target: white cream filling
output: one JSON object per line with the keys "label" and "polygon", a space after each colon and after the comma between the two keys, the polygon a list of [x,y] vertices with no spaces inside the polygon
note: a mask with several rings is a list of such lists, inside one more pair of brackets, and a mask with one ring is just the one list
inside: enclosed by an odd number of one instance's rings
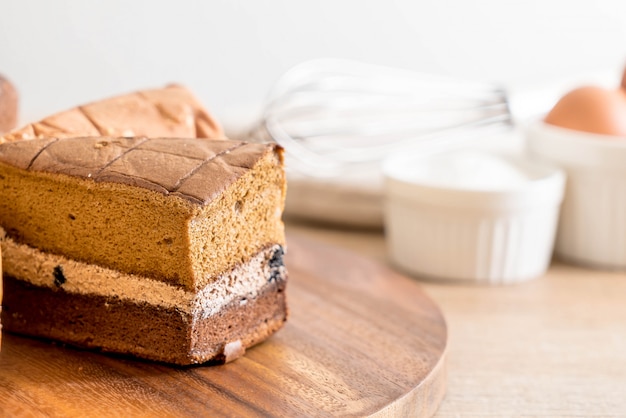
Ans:
{"label": "white cream filling", "polygon": [[[2,252],[2,266],[5,274],[38,286],[60,287],[68,293],[91,294],[128,300],[138,303],[142,302],[166,308],[175,308],[194,317],[206,318],[218,312],[226,305],[237,299],[245,303],[246,299],[256,297],[260,289],[267,283],[275,268],[270,267],[269,261],[279,246],[277,245],[262,251],[246,263],[218,276],[208,285],[196,292],[187,290],[145,277],[124,273],[106,268],[69,259],[65,257],[44,252],[23,244],[19,244],[9,237],[0,229],[0,244]],[[63,283],[54,274],[59,265],[62,271]],[[284,275],[284,267],[279,267],[279,274]]]}

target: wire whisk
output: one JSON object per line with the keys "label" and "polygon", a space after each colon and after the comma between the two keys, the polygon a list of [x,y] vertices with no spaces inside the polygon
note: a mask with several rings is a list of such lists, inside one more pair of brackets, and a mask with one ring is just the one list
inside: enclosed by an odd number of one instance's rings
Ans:
{"label": "wire whisk", "polygon": [[275,83],[264,106],[261,121],[250,136],[273,140],[284,147],[290,162],[290,168],[317,177],[336,176],[356,165],[376,163],[392,152],[413,147],[444,146],[450,142],[481,133],[487,128],[501,128],[513,125],[506,93],[502,88],[492,84],[467,81],[346,60],[321,59],[306,62],[292,68]]}

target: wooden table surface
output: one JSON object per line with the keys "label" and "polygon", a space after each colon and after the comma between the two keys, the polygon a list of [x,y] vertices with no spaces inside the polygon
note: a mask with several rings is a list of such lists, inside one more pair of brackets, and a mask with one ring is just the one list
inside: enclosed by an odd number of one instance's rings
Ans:
{"label": "wooden table surface", "polygon": [[[437,412],[437,417],[507,417],[512,416],[565,417],[626,417],[626,273],[597,271],[554,262],[545,276],[523,284],[490,287],[458,284],[422,283],[423,289],[441,308],[447,321],[449,336],[447,357],[448,363],[448,382],[447,393]],[[332,229],[289,222],[287,231],[297,232],[324,242],[350,249],[378,261],[387,262],[383,233]]]}
{"label": "wooden table surface", "polygon": [[265,342],[249,350],[243,358],[223,366],[178,368],[120,357],[99,354],[5,333],[0,354],[0,416],[57,417],[189,417],[258,416],[289,417],[311,416],[390,417],[400,416],[432,417],[445,393],[446,371],[447,326],[440,310],[415,281],[393,271],[384,265],[355,253],[308,238],[288,233],[289,250],[285,260],[289,270],[288,293],[290,316],[286,326]]}

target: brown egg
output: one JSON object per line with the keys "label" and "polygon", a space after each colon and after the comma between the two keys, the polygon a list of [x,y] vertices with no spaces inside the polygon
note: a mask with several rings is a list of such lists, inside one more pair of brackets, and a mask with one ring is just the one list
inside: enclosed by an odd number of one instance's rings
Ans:
{"label": "brown egg", "polygon": [[570,129],[593,133],[622,137],[626,137],[626,87],[626,70],[620,88],[614,90],[589,86],[576,89],[562,97],[544,119],[546,123]]}

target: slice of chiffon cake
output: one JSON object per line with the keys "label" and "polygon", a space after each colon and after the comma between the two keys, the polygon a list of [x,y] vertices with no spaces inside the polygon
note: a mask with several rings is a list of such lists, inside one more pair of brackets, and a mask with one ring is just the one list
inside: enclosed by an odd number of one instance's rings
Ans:
{"label": "slice of chiffon cake", "polygon": [[229,361],[243,354],[245,349],[266,339],[284,324],[287,314],[285,295],[286,273],[283,263],[284,227],[281,218],[285,195],[285,179],[281,147],[270,144],[252,144],[225,140],[122,138],[91,137],[38,139],[0,144],[0,219],[4,285],[2,323],[7,331],[58,340],[73,345],[182,365]]}
{"label": "slice of chiffon cake", "polygon": [[220,125],[199,102],[190,91],[180,85],[171,85],[160,89],[145,90],[106,99],[76,107],[50,116],[0,137],[0,143],[13,141],[55,137],[59,138],[91,136],[128,137],[164,137],[224,139],[224,134]]}

